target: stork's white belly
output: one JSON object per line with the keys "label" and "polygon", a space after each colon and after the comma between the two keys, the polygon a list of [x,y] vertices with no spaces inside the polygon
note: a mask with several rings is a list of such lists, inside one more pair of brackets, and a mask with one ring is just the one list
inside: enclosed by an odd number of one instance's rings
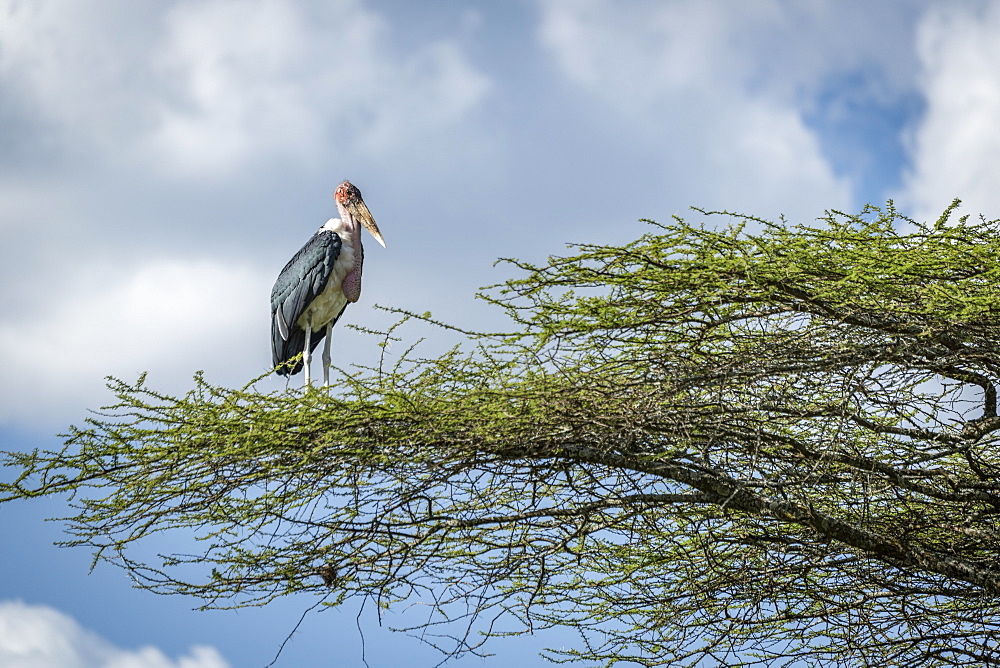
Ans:
{"label": "stork's white belly", "polygon": [[296,323],[302,329],[309,328],[313,331],[321,330],[331,321],[339,315],[348,301],[343,292],[342,287],[343,279],[354,267],[354,248],[349,244],[344,242],[324,290],[316,297],[304,311]]}

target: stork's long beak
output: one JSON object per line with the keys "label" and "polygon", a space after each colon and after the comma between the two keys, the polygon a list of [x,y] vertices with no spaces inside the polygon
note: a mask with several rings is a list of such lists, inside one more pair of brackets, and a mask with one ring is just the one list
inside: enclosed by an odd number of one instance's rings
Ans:
{"label": "stork's long beak", "polygon": [[347,207],[352,215],[357,220],[370,232],[377,242],[385,248],[386,244],[376,223],[372,215],[363,200],[359,199],[348,203]]}

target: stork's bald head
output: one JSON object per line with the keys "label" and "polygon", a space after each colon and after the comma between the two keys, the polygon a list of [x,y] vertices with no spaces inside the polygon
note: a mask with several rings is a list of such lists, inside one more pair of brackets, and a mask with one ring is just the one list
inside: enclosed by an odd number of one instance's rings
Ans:
{"label": "stork's bald head", "polygon": [[362,198],[360,190],[350,182],[345,180],[340,184],[335,192],[334,197],[342,216],[349,216],[365,227],[382,246],[386,246],[378,227],[373,217]]}

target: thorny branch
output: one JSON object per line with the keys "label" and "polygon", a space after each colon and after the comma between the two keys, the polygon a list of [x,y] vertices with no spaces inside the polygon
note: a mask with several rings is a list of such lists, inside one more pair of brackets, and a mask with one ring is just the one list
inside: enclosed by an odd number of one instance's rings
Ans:
{"label": "thorny branch", "polygon": [[[952,219],[953,207],[933,226],[905,220],[891,206],[853,216],[832,212],[820,227],[780,227],[751,217],[719,230],[675,220],[623,247],[579,246],[577,254],[536,266],[511,260],[523,274],[483,294],[513,317],[512,334],[467,335],[467,345],[425,360],[411,348],[394,362],[342,372],[338,391],[271,394],[212,387],[199,376],[187,396],[171,397],[139,383],[111,382],[118,403],[68,435],[64,450],[2,454],[14,477],[0,486],[0,501],[63,492],[75,499],[69,541],[124,567],[142,588],[199,597],[207,608],[264,604],[280,596],[309,593],[334,606],[358,599],[398,613],[399,625],[449,654],[483,653],[488,638],[568,625],[582,633],[579,647],[549,652],[549,659],[647,665],[989,665],[1000,664],[1000,429],[996,390],[1000,375],[1000,236],[997,223]],[[160,533],[199,538],[189,550],[149,559],[135,547]],[[401,613],[418,600],[428,616]],[[402,323],[383,336],[396,340]]]}

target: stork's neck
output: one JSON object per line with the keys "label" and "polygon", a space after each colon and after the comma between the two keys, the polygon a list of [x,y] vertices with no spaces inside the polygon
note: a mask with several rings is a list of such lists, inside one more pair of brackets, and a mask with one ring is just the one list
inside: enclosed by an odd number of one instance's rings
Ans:
{"label": "stork's neck", "polygon": [[351,213],[341,204],[337,201],[337,206],[340,217],[340,232],[352,245],[356,247],[360,246],[361,240],[361,228],[358,222]]}
{"label": "stork's neck", "polygon": [[361,245],[361,227],[357,221],[346,211],[339,206],[341,218],[331,218],[320,228],[337,233],[341,238],[345,242],[351,246],[356,248]]}

